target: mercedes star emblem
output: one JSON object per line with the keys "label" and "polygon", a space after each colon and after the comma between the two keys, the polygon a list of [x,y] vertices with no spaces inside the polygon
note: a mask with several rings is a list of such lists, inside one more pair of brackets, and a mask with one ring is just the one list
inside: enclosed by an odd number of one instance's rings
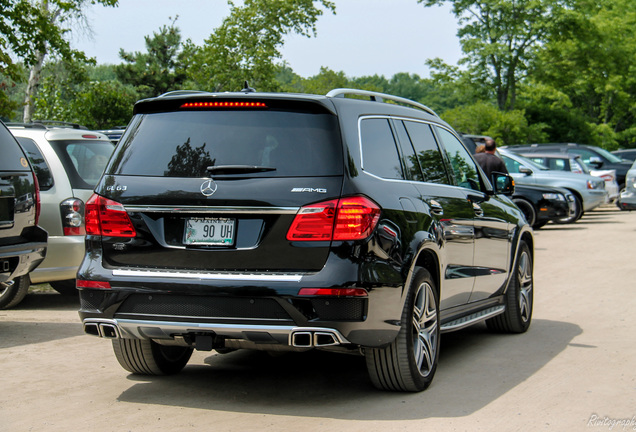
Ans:
{"label": "mercedes star emblem", "polygon": [[212,179],[204,181],[201,185],[200,188],[201,193],[205,196],[208,197],[212,195],[216,192],[217,188],[217,185]]}

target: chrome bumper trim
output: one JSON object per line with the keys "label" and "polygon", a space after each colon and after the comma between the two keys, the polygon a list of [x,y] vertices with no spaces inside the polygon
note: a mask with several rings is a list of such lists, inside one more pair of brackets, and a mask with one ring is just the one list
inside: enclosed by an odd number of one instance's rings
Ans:
{"label": "chrome bumper trim", "polygon": [[230,281],[256,281],[279,282],[299,282],[302,278],[302,274],[268,274],[256,273],[252,274],[248,273],[211,273],[189,272],[137,269],[116,269],[112,271],[113,276],[138,277],[184,278],[185,279],[211,280]]}

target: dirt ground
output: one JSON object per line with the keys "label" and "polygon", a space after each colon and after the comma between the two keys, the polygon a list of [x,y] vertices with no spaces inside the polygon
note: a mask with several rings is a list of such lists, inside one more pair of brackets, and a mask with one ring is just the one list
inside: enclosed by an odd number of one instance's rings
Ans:
{"label": "dirt ground", "polygon": [[317,352],[272,357],[264,353],[244,351],[223,355],[212,352],[196,352],[185,370],[176,376],[155,378],[136,377],[125,372],[115,360],[110,342],[83,334],[77,311],[78,301],[46,290],[30,294],[18,308],[0,312],[0,431],[323,431],[575,431],[636,430],[636,292],[635,275],[636,215],[609,206],[588,213],[576,225],[549,225],[536,232],[535,305],[532,327],[526,334],[510,336],[490,333],[483,325],[443,336],[439,367],[433,384],[427,391],[411,395],[376,391],[368,381],[363,357]]}

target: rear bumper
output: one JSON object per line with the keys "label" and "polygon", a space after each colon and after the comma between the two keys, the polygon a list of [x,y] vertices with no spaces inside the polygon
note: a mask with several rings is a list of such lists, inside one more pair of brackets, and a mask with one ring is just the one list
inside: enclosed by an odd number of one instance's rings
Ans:
{"label": "rear bumper", "polygon": [[48,252],[45,259],[30,275],[32,283],[40,283],[71,279],[75,279],[80,264],[84,256],[85,250],[85,241],[84,236],[50,236],[48,243]]}
{"label": "rear bumper", "polygon": [[[116,330],[109,331],[117,337],[164,340],[201,335],[243,340],[261,344],[279,344],[305,347],[349,344],[374,347],[384,346],[394,340],[400,328],[400,319],[403,307],[403,282],[396,276],[392,285],[378,281],[359,281],[360,273],[374,276],[382,273],[361,269],[360,265],[332,254],[324,270],[314,273],[251,274],[247,273],[209,273],[155,269],[106,269],[99,264],[100,258],[96,256],[83,262],[78,273],[78,279],[108,281],[112,289],[80,289],[80,316],[89,334],[100,336],[101,322],[106,322]],[[364,288],[368,296],[348,297],[318,296],[299,296],[300,288],[324,288]]]}
{"label": "rear bumper", "polygon": [[156,341],[167,340],[174,340],[176,335],[196,335],[209,334],[226,339],[243,340],[258,344],[276,344],[287,345],[297,348],[311,348],[351,344],[336,330],[331,328],[315,327],[249,325],[237,325],[213,323],[183,322],[160,322],[154,321],[110,319],[85,319],[83,323],[85,332],[91,335],[112,339],[116,338],[151,339]]}
{"label": "rear bumper", "polygon": [[16,245],[6,246],[0,248],[0,282],[6,282],[27,274],[31,272],[43,261],[46,254],[47,246],[46,242],[30,242]]}

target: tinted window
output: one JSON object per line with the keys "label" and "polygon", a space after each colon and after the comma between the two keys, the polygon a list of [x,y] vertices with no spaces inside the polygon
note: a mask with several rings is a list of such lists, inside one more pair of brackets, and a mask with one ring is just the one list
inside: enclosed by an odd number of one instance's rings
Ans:
{"label": "tinted window", "polygon": [[520,173],[520,167],[524,165],[506,156],[501,155],[500,157],[502,158],[504,162],[509,173]]}
{"label": "tinted window", "polygon": [[408,134],[402,121],[394,122],[402,156],[402,161],[405,168],[406,178],[418,181],[424,181],[424,177],[420,168],[415,152]]}
{"label": "tinted window", "polygon": [[248,174],[255,177],[322,176],[342,174],[342,153],[336,119],[330,114],[273,111],[205,111],[156,113],[140,115],[131,124],[114,159],[113,174],[177,177],[208,177],[207,166],[243,165],[276,168],[269,171]]}
{"label": "tinted window", "polygon": [[50,143],[64,166],[70,181],[73,188],[84,189],[92,189],[100,178],[114,149],[113,144],[109,141],[71,140],[50,141]]}
{"label": "tinted window", "polygon": [[462,143],[452,134],[448,131],[442,128],[436,127],[438,135],[444,146],[449,159],[451,163],[457,185],[463,187],[481,191],[481,184],[476,164]]}
{"label": "tinted window", "polygon": [[2,156],[0,158],[0,170],[7,171],[21,171],[30,170],[26,160],[25,155],[12,134],[7,130],[5,126],[0,124],[0,148]]}
{"label": "tinted window", "polygon": [[449,180],[440,150],[435,139],[432,131],[430,125],[417,122],[406,121],[404,123],[417,154],[417,159],[421,168],[423,173],[424,181],[435,183],[449,184]]}
{"label": "tinted window", "polygon": [[362,151],[363,169],[377,176],[390,179],[403,179],[402,169],[394,137],[391,130],[388,119],[364,119],[361,123],[361,131]]}
{"label": "tinted window", "polygon": [[26,153],[34,169],[39,184],[40,190],[46,191],[52,188],[54,184],[50,168],[36,144],[32,139],[23,137],[18,137],[16,138]]}

